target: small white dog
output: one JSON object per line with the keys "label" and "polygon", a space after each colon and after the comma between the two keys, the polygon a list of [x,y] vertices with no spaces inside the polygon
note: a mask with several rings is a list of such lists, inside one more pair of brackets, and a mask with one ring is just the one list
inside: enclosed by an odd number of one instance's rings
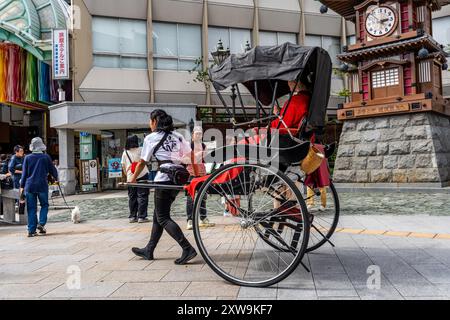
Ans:
{"label": "small white dog", "polygon": [[80,210],[78,206],[76,206],[71,212],[71,221],[75,224],[77,224],[81,222],[81,215]]}

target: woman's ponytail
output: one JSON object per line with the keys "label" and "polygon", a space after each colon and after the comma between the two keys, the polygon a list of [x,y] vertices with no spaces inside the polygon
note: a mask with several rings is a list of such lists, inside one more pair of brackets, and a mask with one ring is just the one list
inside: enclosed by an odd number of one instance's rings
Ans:
{"label": "woman's ponytail", "polygon": [[173,120],[171,116],[167,114],[164,110],[158,109],[152,112],[150,117],[152,121],[157,121],[157,131],[162,131],[168,133],[169,133],[175,130],[174,129]]}

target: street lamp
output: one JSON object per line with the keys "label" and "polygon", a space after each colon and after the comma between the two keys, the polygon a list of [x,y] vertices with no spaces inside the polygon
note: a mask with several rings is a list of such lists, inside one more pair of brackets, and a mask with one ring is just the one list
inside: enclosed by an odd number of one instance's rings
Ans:
{"label": "street lamp", "polygon": [[214,60],[215,64],[220,65],[230,56],[230,50],[228,49],[225,50],[221,39],[219,39],[215,52],[211,52],[211,54]]}

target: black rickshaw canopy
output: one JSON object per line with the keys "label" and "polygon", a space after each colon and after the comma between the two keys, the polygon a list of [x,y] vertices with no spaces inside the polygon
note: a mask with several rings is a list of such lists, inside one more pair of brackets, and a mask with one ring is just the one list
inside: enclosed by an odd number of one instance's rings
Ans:
{"label": "black rickshaw canopy", "polygon": [[216,65],[210,69],[209,74],[214,87],[218,93],[232,86],[241,84],[246,87],[258,103],[267,106],[273,103],[275,99],[280,98],[290,93],[287,81],[299,80],[311,89],[311,99],[308,118],[308,125],[315,127],[323,127],[325,123],[326,112],[330,95],[332,63],[328,52],[319,47],[310,47],[295,45],[289,42],[279,46],[258,46],[242,54],[232,54],[220,65]]}

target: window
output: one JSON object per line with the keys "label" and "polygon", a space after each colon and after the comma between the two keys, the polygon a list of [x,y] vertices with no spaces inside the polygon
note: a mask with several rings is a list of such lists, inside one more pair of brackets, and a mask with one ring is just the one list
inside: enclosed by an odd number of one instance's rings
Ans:
{"label": "window", "polygon": [[192,70],[195,66],[195,60],[201,57],[202,53],[201,38],[201,27],[197,25],[153,22],[153,38],[154,60],[154,68],[157,69],[168,70],[187,71]]}
{"label": "window", "polygon": [[147,69],[147,29],[145,21],[137,20],[99,17],[94,16],[92,24],[93,32],[93,42],[94,66],[110,68],[122,68],[143,69]]}
{"label": "window", "polygon": [[424,83],[431,82],[431,65],[430,61],[421,61],[419,64],[419,81],[420,83]]}
{"label": "window", "polygon": [[259,39],[260,45],[265,46],[281,45],[282,44],[288,42],[295,44],[297,44],[297,35],[294,33],[272,32],[265,31],[261,31],[259,34]]}
{"label": "window", "polygon": [[337,55],[341,53],[340,37],[322,36],[310,35],[306,35],[305,40],[305,46],[314,46],[321,47],[326,50],[329,54],[334,65],[339,65],[341,62],[337,59]]}
{"label": "window", "polygon": [[432,23],[433,35],[434,39],[448,49],[450,48],[450,16],[445,16],[447,17],[444,17],[433,19]]}
{"label": "window", "polygon": [[[229,48],[232,54],[241,53],[245,52],[245,48],[247,41],[251,44],[251,34],[250,30],[246,29],[229,28],[209,27],[208,32],[208,49],[209,53],[216,51],[217,44],[219,40],[222,40],[223,45],[225,49]],[[212,60],[212,56],[210,54],[210,60]]]}
{"label": "window", "polygon": [[372,72],[372,88],[376,89],[377,88],[381,88],[391,86],[395,86],[399,85],[399,69],[397,68],[391,68],[393,69],[389,69],[380,71]]}
{"label": "window", "polygon": [[356,44],[356,36],[352,35],[354,36],[351,36],[347,37],[347,45],[352,45]]}
{"label": "window", "polygon": [[359,74],[357,73],[353,73],[351,74],[352,88],[352,92],[355,93],[359,93],[360,89],[359,88]]}

